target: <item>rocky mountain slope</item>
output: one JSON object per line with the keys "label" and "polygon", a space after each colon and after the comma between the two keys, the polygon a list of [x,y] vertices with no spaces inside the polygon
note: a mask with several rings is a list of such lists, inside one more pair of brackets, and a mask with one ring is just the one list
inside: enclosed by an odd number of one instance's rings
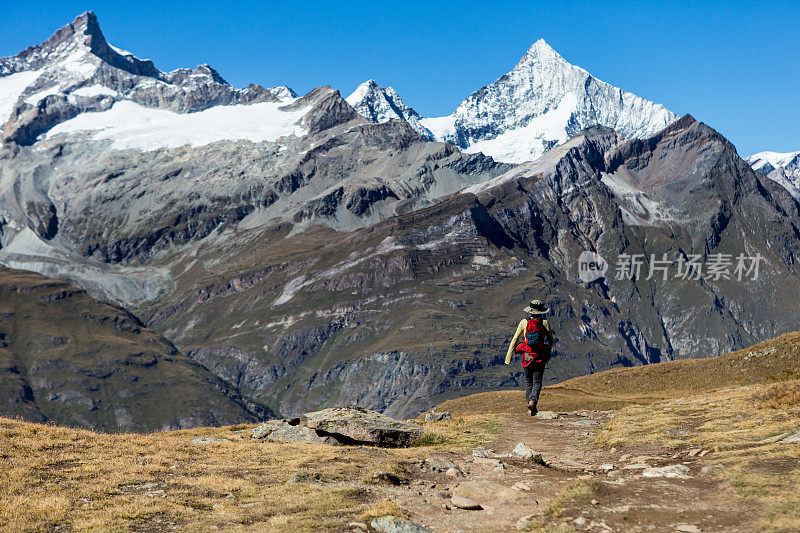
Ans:
{"label": "rocky mountain slope", "polygon": [[61,281],[49,279],[37,274],[0,267],[0,412],[5,416],[19,416],[29,420],[110,431],[146,431],[256,421],[270,415],[269,410],[239,395],[235,389],[180,353],[168,340],[146,327],[132,314],[114,305],[94,300],[86,292]]}
{"label": "rocky mountain slope", "polygon": [[395,117],[405,119],[419,132],[437,140],[453,143],[468,152],[481,152],[503,162],[516,163],[532,161],[554,146],[565,141],[587,127],[599,124],[613,129],[626,138],[644,138],[653,135],[676,120],[678,116],[664,107],[612,86],[595,78],[583,69],[570,64],[541,38],[531,46],[525,55],[511,71],[469,96],[448,117],[420,118],[418,114],[402,102],[394,90],[377,86],[372,80],[363,84],[348,98],[362,115],[374,122],[383,122]]}
{"label": "rocky mountain slope", "polygon": [[[414,413],[440,399],[484,389],[520,386],[521,370],[503,365],[506,344],[526,302],[535,296],[547,300],[553,312],[550,320],[560,341],[546,378],[552,382],[616,366],[629,366],[727,351],[795,328],[794,311],[800,301],[797,260],[800,249],[798,204],[783,188],[753,171],[720,134],[688,116],[646,141],[627,141],[606,128],[586,131],[537,161],[470,188],[430,208],[408,213],[349,234],[313,229],[287,239],[286,226],[257,234],[239,234],[221,253],[209,247],[175,266],[175,291],[157,302],[145,305],[144,315],[202,364],[280,413],[291,414],[317,406],[353,403],[394,414]],[[606,277],[586,284],[578,275],[578,258],[584,249],[601,254],[612,267]],[[741,256],[759,257],[759,274],[736,270]],[[640,267],[618,276],[615,267],[634,255]],[[686,271],[687,261],[695,262],[697,270]],[[718,260],[730,262],[726,275]]]}
{"label": "rocky mountain slope", "polygon": [[781,153],[766,151],[749,156],[746,160],[752,167],[756,171],[770,178],[785,187],[796,199],[800,200],[800,151],[787,153]]}

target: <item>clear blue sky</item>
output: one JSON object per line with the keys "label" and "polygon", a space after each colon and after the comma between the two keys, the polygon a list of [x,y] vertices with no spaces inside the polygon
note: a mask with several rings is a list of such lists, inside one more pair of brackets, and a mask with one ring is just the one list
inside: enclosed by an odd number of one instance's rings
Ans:
{"label": "clear blue sky", "polygon": [[236,87],[252,82],[267,86],[285,83],[301,94],[318,85],[331,85],[346,96],[364,79],[373,78],[383,85],[392,85],[406,102],[426,117],[449,114],[464,97],[512,68],[530,45],[541,36],[569,61],[584,68],[598,78],[664,105],[680,114],[690,113],[727,136],[744,156],[760,150],[793,151],[800,148],[800,2],[636,2],[520,2],[419,2],[365,3],[295,1],[161,2],[48,1],[32,2],[6,1],[0,21],[0,55],[11,55],[42,40],[83,11],[94,10],[108,41],[141,57],[151,58],[162,71],[207,62]]}

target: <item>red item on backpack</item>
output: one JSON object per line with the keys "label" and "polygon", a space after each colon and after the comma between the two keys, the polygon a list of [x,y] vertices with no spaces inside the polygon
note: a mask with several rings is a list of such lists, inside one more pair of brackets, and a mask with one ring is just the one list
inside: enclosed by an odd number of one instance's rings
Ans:
{"label": "red item on backpack", "polygon": [[537,318],[533,318],[527,320],[524,340],[516,346],[515,351],[522,354],[522,363],[523,367],[527,367],[532,363],[545,363],[550,358],[549,350],[545,345],[546,329],[542,319]]}

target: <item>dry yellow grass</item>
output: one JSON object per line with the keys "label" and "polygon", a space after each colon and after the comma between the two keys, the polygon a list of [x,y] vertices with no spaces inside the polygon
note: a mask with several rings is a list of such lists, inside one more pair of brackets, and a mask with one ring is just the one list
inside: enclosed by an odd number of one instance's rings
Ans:
{"label": "dry yellow grass", "polygon": [[777,438],[800,430],[800,397],[796,394],[800,387],[800,380],[785,383],[745,386],[666,401],[646,406],[629,406],[619,411],[599,443],[608,446],[630,446],[657,445],[675,449],[701,448],[712,451],[701,460],[708,466],[723,465],[713,471],[725,478],[740,495],[753,501],[761,511],[764,531],[800,531],[800,445],[780,443]]}
{"label": "dry yellow grass", "polygon": [[[160,530],[177,525],[190,530],[205,531],[213,527],[228,530],[306,530],[323,527],[339,527],[343,521],[386,511],[381,495],[362,482],[376,470],[401,472],[411,457],[423,457],[433,449],[462,449],[490,441],[501,427],[490,417],[474,417],[427,425],[426,431],[437,444],[427,447],[382,450],[375,448],[284,444],[247,440],[199,444],[190,442],[198,436],[229,435],[242,427],[216,428],[146,434],[104,434],[0,418],[0,530],[44,530],[58,527],[85,530]],[[324,482],[290,483],[294,474],[304,474]]]}

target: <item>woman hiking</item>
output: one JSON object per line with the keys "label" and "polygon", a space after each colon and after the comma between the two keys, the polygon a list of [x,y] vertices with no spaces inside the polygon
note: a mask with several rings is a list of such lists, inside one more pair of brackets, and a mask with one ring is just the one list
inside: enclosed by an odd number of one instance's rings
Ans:
{"label": "woman hiking", "polygon": [[[549,311],[540,300],[532,300],[529,306],[524,308],[524,312],[528,313],[529,317],[521,320],[512,339],[504,362],[509,365],[515,352],[522,354],[522,364],[526,382],[525,397],[530,416],[535,416],[538,411],[537,406],[545,367],[550,357],[555,340],[547,320],[540,318]],[[522,340],[518,343],[522,336]]]}

